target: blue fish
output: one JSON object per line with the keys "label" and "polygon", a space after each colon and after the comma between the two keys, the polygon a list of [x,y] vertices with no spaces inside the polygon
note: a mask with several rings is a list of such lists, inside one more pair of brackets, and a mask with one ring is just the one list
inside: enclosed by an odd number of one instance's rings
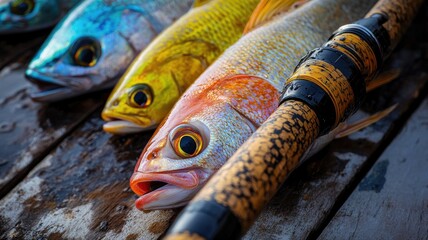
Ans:
{"label": "blue fish", "polygon": [[62,20],[53,31],[31,62],[26,72],[26,77],[38,86],[39,90],[31,94],[34,101],[50,102],[64,99],[99,90],[113,87],[119,78],[137,55],[164,29],[189,10],[192,5],[193,0],[86,0],[81,3]]}
{"label": "blue fish", "polygon": [[31,31],[40,29],[50,27],[57,23],[65,13],[81,0],[0,0],[0,34],[6,34]]}

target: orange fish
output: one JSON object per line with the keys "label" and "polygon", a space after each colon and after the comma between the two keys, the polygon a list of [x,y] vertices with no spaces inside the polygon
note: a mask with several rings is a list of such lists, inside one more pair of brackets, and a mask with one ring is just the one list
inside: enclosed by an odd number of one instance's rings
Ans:
{"label": "orange fish", "polygon": [[[279,95],[284,82],[297,64],[301,56],[323,43],[335,29],[342,25],[360,19],[374,4],[376,0],[313,0],[293,11],[281,16],[284,11],[278,3],[287,1],[274,1],[262,0],[247,28],[248,33],[229,49],[210,67],[196,81],[183,95],[164,122],[158,129],[143,151],[130,182],[132,190],[140,196],[136,203],[137,208],[147,210],[181,206],[191,199],[207,180],[271,114],[277,108]],[[261,26],[260,22],[272,19]]]}

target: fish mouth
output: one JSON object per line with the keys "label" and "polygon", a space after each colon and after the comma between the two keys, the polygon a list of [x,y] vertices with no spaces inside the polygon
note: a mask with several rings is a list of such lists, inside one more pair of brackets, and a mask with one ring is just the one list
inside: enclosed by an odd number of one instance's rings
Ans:
{"label": "fish mouth", "polygon": [[200,169],[195,169],[191,170],[186,170],[178,172],[147,173],[135,172],[134,173],[130,180],[130,187],[139,197],[135,203],[138,210],[153,210],[173,208],[182,206],[189,202],[191,199],[202,186],[206,179],[206,174]]}
{"label": "fish mouth", "polygon": [[39,91],[30,93],[30,97],[35,101],[42,102],[52,102],[79,95],[79,93],[73,90],[61,82],[57,79],[53,77],[45,75],[31,69],[28,69],[25,74],[25,77],[31,82],[36,85]]}
{"label": "fish mouth", "polygon": [[26,25],[22,24],[8,25],[7,26],[4,22],[0,21],[0,35],[4,35],[13,34],[22,33],[26,32]]}
{"label": "fish mouth", "polygon": [[54,26],[58,20],[56,20],[51,22],[34,26],[29,26],[28,23],[22,21],[12,22],[0,21],[0,36],[4,35],[15,34],[20,34],[33,32],[37,31],[41,31],[41,30],[50,28]]}
{"label": "fish mouth", "polygon": [[106,121],[103,126],[103,131],[114,134],[129,134],[141,132],[151,130],[157,126],[150,121],[150,118],[138,117],[138,119],[133,116],[122,114],[108,110],[104,110],[101,115],[102,115],[102,119]]}

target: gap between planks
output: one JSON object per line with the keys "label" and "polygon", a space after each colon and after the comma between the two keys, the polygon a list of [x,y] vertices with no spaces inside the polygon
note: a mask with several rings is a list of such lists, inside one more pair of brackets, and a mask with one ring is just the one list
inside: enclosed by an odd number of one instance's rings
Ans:
{"label": "gap between planks", "polygon": [[360,171],[355,174],[354,177],[343,191],[343,192],[339,194],[338,199],[333,206],[330,212],[327,213],[325,218],[317,228],[313,229],[306,238],[310,240],[318,238],[343,205],[348,199],[358,186],[363,179],[365,177],[387,148],[401,132],[403,128],[409,120],[421,105],[426,97],[428,97],[428,84],[424,84],[420,93],[415,100],[411,102],[409,106],[405,111],[399,118],[390,132],[388,132],[385,138],[369,157],[362,166]]}
{"label": "gap between planks", "polygon": [[428,160],[426,156],[428,143],[428,96],[413,114],[402,129],[399,134],[380,157],[367,175],[337,213],[321,234],[318,239],[428,239],[428,206],[427,202],[428,196],[428,176],[426,172],[428,165]]}

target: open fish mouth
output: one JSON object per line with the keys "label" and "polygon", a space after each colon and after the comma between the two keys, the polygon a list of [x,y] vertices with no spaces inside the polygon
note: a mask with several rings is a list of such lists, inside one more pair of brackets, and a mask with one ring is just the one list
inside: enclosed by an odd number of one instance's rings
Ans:
{"label": "open fish mouth", "polygon": [[29,95],[34,101],[45,102],[51,102],[65,99],[66,98],[78,95],[80,94],[74,91],[54,77],[47,76],[33,70],[29,69],[25,72],[25,76],[28,80],[36,85],[39,90],[38,92],[33,92]]}
{"label": "open fish mouth", "polygon": [[135,172],[131,178],[130,183],[131,189],[140,197],[135,201],[136,207],[140,210],[150,210],[172,208],[179,207],[184,205],[191,200],[191,199],[202,186],[201,182],[206,180],[205,173],[199,169],[176,172],[148,173]]}

